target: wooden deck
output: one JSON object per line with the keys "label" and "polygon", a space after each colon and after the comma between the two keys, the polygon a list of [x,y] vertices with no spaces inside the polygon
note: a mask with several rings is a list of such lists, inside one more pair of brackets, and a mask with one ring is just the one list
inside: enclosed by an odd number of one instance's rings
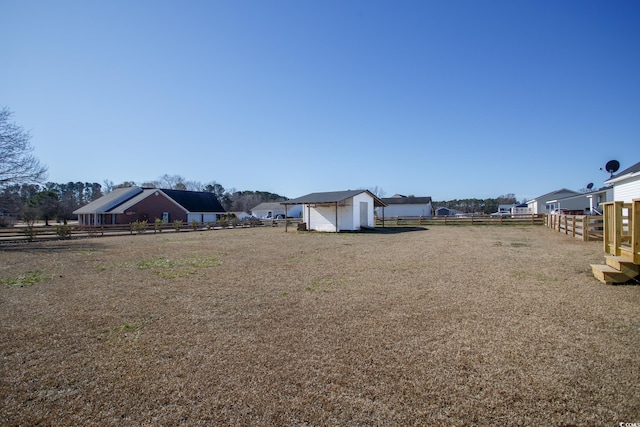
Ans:
{"label": "wooden deck", "polygon": [[631,203],[615,202],[608,202],[603,204],[604,219],[603,238],[603,246],[605,254],[606,263],[602,265],[591,265],[594,276],[604,283],[609,284],[624,283],[640,275],[640,199],[634,199]]}

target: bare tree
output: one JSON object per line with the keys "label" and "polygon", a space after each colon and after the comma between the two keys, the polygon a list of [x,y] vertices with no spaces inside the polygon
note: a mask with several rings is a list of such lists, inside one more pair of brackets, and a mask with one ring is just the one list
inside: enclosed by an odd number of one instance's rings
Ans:
{"label": "bare tree", "polygon": [[0,187],[13,184],[18,184],[42,182],[46,178],[47,170],[46,166],[40,164],[39,160],[30,154],[33,150],[31,143],[31,135],[21,127],[9,121],[13,113],[6,107],[0,108]]}
{"label": "bare tree", "polygon": [[381,198],[384,197],[385,193],[382,187],[380,187],[376,185],[377,186],[369,187],[366,189],[368,190],[377,197]]}
{"label": "bare tree", "polygon": [[182,176],[178,175],[173,175],[165,174],[158,179],[159,184],[158,188],[172,189],[181,190],[186,190],[185,180]]}
{"label": "bare tree", "polygon": [[112,191],[115,187],[114,181],[106,179],[103,182],[103,186],[102,186],[104,194],[106,194]]}

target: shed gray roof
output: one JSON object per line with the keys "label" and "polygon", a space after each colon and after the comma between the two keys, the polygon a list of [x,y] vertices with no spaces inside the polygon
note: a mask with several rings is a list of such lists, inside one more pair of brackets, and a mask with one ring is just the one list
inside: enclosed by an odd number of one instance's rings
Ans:
{"label": "shed gray roof", "polygon": [[311,204],[334,203],[341,202],[358,195],[362,193],[368,193],[374,200],[374,206],[387,206],[387,204],[368,190],[349,190],[345,191],[323,192],[312,193],[298,198],[282,202],[283,205],[304,204]]}

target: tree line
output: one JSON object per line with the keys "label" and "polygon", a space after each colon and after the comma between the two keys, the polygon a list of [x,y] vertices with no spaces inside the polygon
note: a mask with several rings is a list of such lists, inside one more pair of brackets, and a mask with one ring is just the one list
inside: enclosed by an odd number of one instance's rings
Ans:
{"label": "tree line", "polygon": [[[17,220],[43,220],[47,226],[50,221],[66,222],[75,219],[74,211],[112,191],[117,188],[134,186],[138,184],[130,181],[115,185],[110,181],[105,181],[104,185],[98,183],[80,182],[59,183],[49,182],[42,185],[29,183],[6,185],[0,189],[0,226],[8,226]],[[249,212],[252,208],[263,202],[274,202],[287,200],[287,198],[274,193],[263,191],[238,191],[234,189],[227,190],[221,185],[214,182],[204,185],[194,182],[189,185],[184,185],[185,180],[178,176],[173,176],[174,181],[170,182],[163,179],[140,184],[141,187],[149,188],[172,189],[211,192],[215,194],[227,212],[242,211]]]}

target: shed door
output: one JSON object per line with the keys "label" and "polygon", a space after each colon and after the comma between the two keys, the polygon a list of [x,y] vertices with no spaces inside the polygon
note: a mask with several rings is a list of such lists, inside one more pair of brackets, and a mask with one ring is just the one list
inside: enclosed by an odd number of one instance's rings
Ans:
{"label": "shed door", "polygon": [[360,202],[360,226],[368,226],[368,203],[366,202]]}

